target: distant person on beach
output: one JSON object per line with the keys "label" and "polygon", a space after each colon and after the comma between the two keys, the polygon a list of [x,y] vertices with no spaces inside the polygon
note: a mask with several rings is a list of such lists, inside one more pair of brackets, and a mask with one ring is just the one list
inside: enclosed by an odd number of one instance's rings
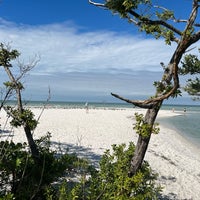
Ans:
{"label": "distant person on beach", "polygon": [[186,108],[184,108],[184,113],[186,113]]}
{"label": "distant person on beach", "polygon": [[88,113],[89,109],[88,102],[86,102],[85,105],[86,113]]}

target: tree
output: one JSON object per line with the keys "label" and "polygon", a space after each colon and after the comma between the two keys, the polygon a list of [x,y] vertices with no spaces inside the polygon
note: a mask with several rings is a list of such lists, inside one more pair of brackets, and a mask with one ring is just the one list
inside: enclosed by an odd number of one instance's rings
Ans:
{"label": "tree", "polygon": [[[21,82],[20,81],[23,76],[34,67],[37,62],[38,61],[35,61],[28,65],[19,64],[20,71],[20,75],[17,77],[14,76],[12,71],[11,70],[12,66],[11,62],[19,57],[20,53],[16,50],[12,50],[9,46],[10,45],[5,46],[5,45],[1,43],[0,46],[0,66],[2,66],[7,74],[10,80],[4,83],[7,89],[6,95],[5,95],[4,99],[1,104],[1,108],[4,107],[4,108],[8,114],[9,115],[13,118],[11,122],[12,125],[16,127],[21,126],[23,126],[26,136],[31,152],[32,155],[35,161],[39,161],[39,153],[38,148],[33,138],[32,133],[32,132],[35,128],[37,124],[37,120],[34,119],[34,115],[33,114],[30,110],[26,109],[24,109],[22,102],[21,91],[23,90],[23,86]],[[17,109],[15,109],[9,106],[4,106],[4,103],[9,97],[13,92],[15,92],[17,101]]]}
{"label": "tree", "polygon": [[[184,55],[188,50],[189,47],[200,39],[200,32],[199,30],[200,24],[196,23],[200,0],[192,0],[192,7],[188,19],[177,19],[174,12],[161,5],[155,5],[153,0],[104,0],[103,3],[99,3],[89,0],[89,3],[102,8],[110,10],[114,13],[118,13],[121,17],[126,19],[141,31],[152,36],[156,39],[160,38],[164,38],[166,44],[171,46],[171,43],[175,43],[176,47],[172,55],[167,64],[160,63],[164,70],[163,75],[160,81],[154,83],[156,89],[155,96],[145,100],[131,100],[123,97],[117,94],[111,94],[115,97],[139,107],[147,109],[144,119],[139,118],[139,125],[137,128],[139,135],[135,151],[132,158],[129,173],[132,177],[141,167],[152,133],[154,130],[155,120],[162,104],[164,100],[170,97],[176,97],[180,94],[179,73],[179,65]],[[199,83],[199,78],[197,82]]]}
{"label": "tree", "polygon": [[[190,54],[185,56],[183,61],[181,62],[182,64],[182,66],[179,71],[179,74],[184,75],[190,74],[191,75],[195,75],[200,73],[200,61],[196,55],[195,55]],[[200,98],[200,79],[197,77],[194,78],[196,79],[188,79],[187,82],[186,87],[185,85],[184,90],[190,95],[193,97],[193,100],[199,100]]]}

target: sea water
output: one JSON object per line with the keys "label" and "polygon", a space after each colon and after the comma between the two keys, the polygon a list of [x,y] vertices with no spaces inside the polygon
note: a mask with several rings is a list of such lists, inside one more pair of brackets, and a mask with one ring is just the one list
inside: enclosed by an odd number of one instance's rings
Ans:
{"label": "sea water", "polygon": [[179,113],[181,115],[177,115],[172,117],[167,117],[160,120],[160,123],[165,123],[163,124],[169,127],[169,128],[174,129],[181,135],[190,142],[197,146],[199,149],[200,147],[200,106],[195,106],[179,105],[175,106],[171,105],[172,106],[167,105],[169,106],[163,106],[163,109],[170,109],[170,108],[175,112]]}

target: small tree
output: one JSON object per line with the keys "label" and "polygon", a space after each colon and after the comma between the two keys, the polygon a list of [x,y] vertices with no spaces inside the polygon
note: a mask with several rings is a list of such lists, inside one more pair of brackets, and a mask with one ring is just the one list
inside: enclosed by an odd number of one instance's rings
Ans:
{"label": "small tree", "polygon": [[[98,7],[102,7],[120,15],[121,17],[126,19],[140,30],[152,36],[157,39],[160,38],[164,38],[166,44],[169,45],[174,42],[176,45],[174,52],[166,65],[162,63],[161,64],[164,70],[161,81],[154,83],[156,89],[155,96],[149,99],[140,101],[138,100],[131,100],[112,93],[112,95],[122,100],[148,110],[143,120],[142,119],[138,130],[139,136],[135,152],[133,155],[129,172],[130,176],[134,175],[141,167],[154,127],[155,120],[162,104],[164,100],[170,97],[176,97],[180,94],[179,75],[179,65],[183,56],[191,45],[197,42],[200,38],[200,33],[199,29],[200,25],[196,22],[199,8],[199,0],[192,0],[192,7],[188,19],[177,19],[173,11],[170,10],[161,5],[155,5],[153,0],[103,0],[102,3],[97,3],[90,0],[88,2]],[[146,133],[142,134],[145,128]],[[197,87],[193,85],[192,89]],[[199,83],[199,79],[197,79],[198,85]],[[182,5],[179,5],[180,10]],[[189,87],[188,90],[192,91]]]}
{"label": "small tree", "polygon": [[[31,152],[32,156],[34,157],[35,161],[39,161],[39,153],[38,148],[33,138],[32,133],[32,132],[35,128],[37,124],[37,120],[34,119],[34,114],[28,109],[24,109],[22,102],[21,92],[23,89],[23,85],[20,81],[23,76],[34,67],[37,62],[37,61],[34,62],[29,65],[19,65],[20,73],[21,74],[17,77],[14,76],[12,70],[11,72],[11,68],[14,66],[10,63],[19,57],[20,53],[16,50],[12,50],[9,46],[5,46],[5,45],[1,43],[0,46],[0,66],[2,66],[7,74],[9,78],[9,81],[5,82],[4,85],[6,86],[7,90],[5,97],[1,104],[1,109],[3,106],[6,111],[12,118],[11,124],[16,127],[21,126],[23,126],[26,136]],[[7,99],[13,92],[15,92],[17,101],[17,109],[15,109],[9,106],[4,106],[4,103]]]}

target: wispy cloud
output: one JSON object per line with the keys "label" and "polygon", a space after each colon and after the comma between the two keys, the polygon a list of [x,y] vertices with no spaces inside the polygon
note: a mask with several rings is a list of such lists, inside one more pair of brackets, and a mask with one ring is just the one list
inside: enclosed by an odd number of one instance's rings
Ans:
{"label": "wispy cloud", "polygon": [[107,31],[102,31],[86,32],[83,28],[76,25],[71,22],[67,22],[60,24],[53,24],[37,26],[33,26],[17,24],[0,19],[0,42],[7,43],[11,43],[12,48],[18,49],[21,53],[21,57],[26,63],[30,58],[34,58],[35,54],[39,54],[42,59],[27,78],[26,85],[26,94],[32,99],[45,99],[48,89],[50,85],[55,100],[70,100],[94,97],[104,98],[102,96],[110,95],[110,91],[125,95],[152,95],[153,87],[152,85],[154,80],[159,80],[160,73],[162,69],[159,63],[163,62],[167,64],[173,51],[173,47],[166,46],[162,40],[148,39],[138,36]]}
{"label": "wispy cloud", "polygon": [[61,24],[53,24],[41,26],[33,26],[21,25],[1,20],[0,23],[0,34],[1,42],[12,42],[12,47],[19,49],[19,50],[24,58],[34,57],[34,54],[38,54],[41,56],[41,60],[35,72],[39,73],[72,72],[109,71],[114,72],[131,70],[137,70],[160,71],[161,69],[159,62],[167,62],[172,49],[164,45],[163,46],[163,41],[157,41],[153,39],[144,39],[134,35],[122,34],[107,31],[81,32],[81,27],[76,26],[72,22],[68,22]]}

